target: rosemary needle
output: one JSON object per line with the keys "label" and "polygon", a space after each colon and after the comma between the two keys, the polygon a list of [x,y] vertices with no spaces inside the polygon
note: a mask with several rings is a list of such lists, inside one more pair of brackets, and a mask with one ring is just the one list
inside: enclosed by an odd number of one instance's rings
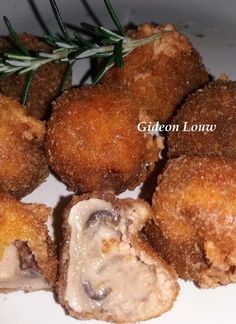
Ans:
{"label": "rosemary needle", "polygon": [[55,17],[57,21],[59,27],[64,37],[67,42],[71,43],[71,41],[66,28],[61,16],[60,12],[58,8],[55,0],[49,0]]}
{"label": "rosemary needle", "polygon": [[[49,34],[44,34],[44,39],[52,48],[51,53],[39,52],[31,52],[27,50],[15,31],[8,18],[4,16],[4,21],[9,32],[9,34],[18,51],[17,53],[15,50],[3,52],[0,57],[0,80],[8,77],[13,74],[27,74],[21,98],[22,103],[26,104],[28,96],[34,75],[40,67],[51,62],[60,63],[68,62],[68,68],[65,73],[62,83],[62,91],[64,90],[73,65],[75,61],[85,58],[93,58],[97,57],[106,59],[105,63],[92,82],[97,83],[104,74],[114,65],[122,68],[124,65],[124,57],[132,52],[136,48],[155,41],[161,38],[161,34],[156,34],[146,38],[140,39],[132,39],[127,36],[109,0],[103,0],[108,12],[119,32],[112,31],[102,26],[96,26],[82,22],[82,32],[77,32],[71,37],[68,32],[55,0],[49,0],[56,20],[62,36],[60,37]],[[85,38],[85,36],[89,34],[93,36],[92,40]]]}
{"label": "rosemary needle", "polygon": [[116,65],[121,68],[124,67],[123,50],[123,42],[121,39],[116,45],[114,50],[115,62]]}
{"label": "rosemary needle", "polygon": [[28,57],[29,53],[28,51],[20,40],[17,34],[14,30],[9,20],[5,15],[3,18],[10,35],[11,39],[17,48]]}
{"label": "rosemary needle", "polygon": [[111,4],[109,0],[104,0],[104,2],[109,13],[112,19],[118,30],[121,34],[121,35],[125,36],[125,32],[124,29],[121,24]]}
{"label": "rosemary needle", "polygon": [[27,74],[26,80],[24,86],[24,87],[21,98],[21,102],[24,106],[26,104],[28,96],[30,90],[34,75],[35,72],[33,70],[31,71]]}

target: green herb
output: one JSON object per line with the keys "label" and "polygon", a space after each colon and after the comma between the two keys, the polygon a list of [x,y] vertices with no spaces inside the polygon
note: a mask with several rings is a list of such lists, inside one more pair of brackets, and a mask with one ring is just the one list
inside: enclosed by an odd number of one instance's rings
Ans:
{"label": "green herb", "polygon": [[[0,58],[0,81],[13,74],[27,74],[27,75],[21,99],[23,104],[26,104],[28,95],[35,71],[42,66],[51,62],[59,63],[63,63],[67,62],[69,65],[62,82],[62,91],[64,90],[69,76],[71,72],[71,68],[75,61],[86,58],[107,58],[105,64],[98,73],[92,82],[97,83],[106,72],[114,65],[122,68],[124,65],[124,57],[138,47],[148,44],[161,38],[161,34],[156,34],[146,38],[133,40],[127,36],[109,0],[104,0],[105,5],[118,31],[114,32],[101,26],[95,26],[85,23],[81,23],[82,29],[81,33],[77,32],[71,37],[68,32],[55,0],[49,0],[58,25],[63,36],[60,37],[49,34],[44,34],[44,40],[53,47],[51,53],[39,52],[31,52],[27,50],[15,31],[7,17],[3,17],[10,36],[18,51],[8,51],[3,53]],[[93,36],[95,41],[84,37],[89,34]]]}
{"label": "green herb", "polygon": [[113,53],[108,59],[105,65],[102,67],[93,80],[93,83],[96,84],[109,69],[114,65],[115,60],[115,56]]}
{"label": "green herb", "polygon": [[10,36],[12,40],[15,45],[20,51],[26,55],[29,55],[29,53],[28,51],[20,40],[17,34],[14,30],[10,22],[6,16],[3,17],[6,26],[8,30]]}
{"label": "green herb", "polygon": [[112,19],[118,30],[121,34],[121,35],[125,36],[125,32],[115,12],[109,0],[104,0],[104,2],[109,13]]}
{"label": "green herb", "polygon": [[22,104],[25,105],[27,100],[27,99],[31,86],[35,71],[34,73],[33,69],[32,71],[28,72],[24,86],[21,99]]}
{"label": "green herb", "polygon": [[121,39],[116,45],[114,50],[115,60],[115,64],[119,67],[121,68],[124,67],[123,52],[123,45],[122,47],[123,42]]}
{"label": "green herb", "polygon": [[72,43],[69,36],[66,28],[64,23],[62,19],[58,8],[55,0],[49,0],[54,14],[57,21],[58,25],[65,40],[66,41],[69,43]]}
{"label": "green herb", "polygon": [[63,77],[61,84],[61,90],[64,92],[66,90],[69,78],[72,73],[72,68],[75,62],[74,60],[73,62],[69,63]]}

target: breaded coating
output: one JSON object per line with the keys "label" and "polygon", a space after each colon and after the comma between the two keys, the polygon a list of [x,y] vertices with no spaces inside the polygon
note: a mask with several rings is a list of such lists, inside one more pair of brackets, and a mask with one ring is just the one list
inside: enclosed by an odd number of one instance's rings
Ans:
{"label": "breaded coating", "polygon": [[[62,64],[48,63],[38,69],[34,76],[26,106],[30,114],[38,119],[44,119],[49,117],[51,110],[51,102],[60,94],[63,77],[67,68],[67,64]],[[20,101],[25,80],[26,75],[12,75],[1,81],[0,82],[0,93]],[[50,52],[50,46],[48,45],[38,37],[28,34],[21,34],[19,37],[28,50],[37,51]],[[0,40],[0,52],[10,48],[14,48],[14,46],[9,38],[2,38]],[[71,86],[71,79],[69,79],[67,86]]]}
{"label": "breaded coating", "polygon": [[154,252],[150,245],[140,237],[140,232],[148,219],[152,217],[152,211],[148,203],[141,200],[127,199],[118,199],[110,192],[94,193],[89,195],[75,196],[65,210],[63,229],[63,246],[60,254],[59,277],[57,285],[57,290],[60,302],[66,309],[70,315],[80,319],[95,319],[118,323],[127,323],[145,320],[159,316],[171,308],[176,298],[179,288],[175,271],[161,258]]}
{"label": "breaded coating", "polygon": [[[177,132],[170,132],[168,138],[169,157],[177,157],[181,155],[186,155],[190,156],[194,155],[203,156],[201,155],[214,156],[223,156],[236,159],[236,82],[235,82],[220,79],[210,83],[201,90],[196,91],[195,93],[189,96],[171,123],[174,125],[180,125],[180,130]],[[186,128],[190,129],[194,125],[212,125],[213,131],[182,131],[184,126],[185,121],[187,124]]]}
{"label": "breaded coating", "polygon": [[208,81],[208,74],[197,51],[193,48],[187,37],[179,33],[173,25],[169,24],[160,26],[145,24],[138,27],[137,31],[131,31],[128,33],[131,38],[137,39],[147,37],[159,33],[161,34],[161,39],[147,45],[135,49],[132,53],[125,57],[125,64],[124,68],[113,67],[106,73],[102,81],[103,83],[116,88],[120,88],[131,96],[136,98],[137,102],[143,106],[145,113],[143,117],[146,121],[155,121],[166,122],[172,117],[173,113],[183,98],[185,96]]}
{"label": "breaded coating", "polygon": [[28,116],[26,109],[17,102],[10,98],[0,95],[0,170],[0,190],[11,194],[17,197],[21,197],[33,191],[39,184],[43,182],[48,175],[48,168],[46,159],[43,148],[43,143],[45,132],[45,126],[43,122],[39,121],[32,117]]}
{"label": "breaded coating", "polygon": [[177,159],[169,160],[166,169],[159,179],[157,188],[153,198],[153,209],[155,216],[156,228],[152,222],[145,229],[146,236],[162,257],[174,267],[181,278],[194,281],[202,288],[212,287],[236,282],[236,198],[236,160],[219,157],[182,157]]}
{"label": "breaded coating", "polygon": [[7,292],[22,289],[26,291],[30,291],[40,289],[50,289],[55,283],[57,271],[57,262],[54,243],[52,241],[48,233],[48,229],[46,224],[51,209],[41,204],[26,204],[21,202],[7,194],[0,193],[0,291]]}
{"label": "breaded coating", "polygon": [[100,86],[87,86],[71,89],[54,102],[54,109],[48,127],[46,141],[46,151],[49,163],[55,171],[68,186],[73,191],[87,192],[108,190],[112,190],[118,193],[128,189],[132,189],[148,176],[153,169],[155,163],[159,158],[159,152],[162,147],[162,138],[155,139],[151,136],[138,131],[137,127],[139,120],[139,108],[132,98],[108,88]]}

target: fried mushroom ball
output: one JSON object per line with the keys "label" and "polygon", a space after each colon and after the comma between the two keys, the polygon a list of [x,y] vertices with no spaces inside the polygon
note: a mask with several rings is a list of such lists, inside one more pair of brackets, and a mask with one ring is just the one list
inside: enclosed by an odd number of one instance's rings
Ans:
{"label": "fried mushroom ball", "polygon": [[[236,82],[219,79],[210,83],[201,90],[196,91],[195,93],[189,96],[171,123],[174,125],[180,125],[180,130],[177,132],[170,132],[168,138],[169,157],[176,157],[182,155],[194,155],[223,156],[236,159]],[[188,129],[199,127],[199,125],[206,128],[199,131],[183,131],[184,127]],[[210,127],[215,130],[210,130]]]}
{"label": "fried mushroom ball", "polygon": [[[64,74],[67,68],[67,64],[62,64],[48,63],[48,64],[41,66],[37,71],[34,76],[30,90],[28,100],[26,106],[30,114],[38,119],[45,119],[50,115],[51,103],[60,93],[61,85]],[[1,81],[0,82],[0,92],[4,95],[9,96],[19,101],[20,101],[26,77],[25,75],[12,75]],[[18,36],[28,50],[35,51],[50,52],[50,46],[48,45],[38,37],[28,34],[22,34]],[[2,37],[0,40],[0,53],[4,50],[15,48],[9,37]],[[69,79],[67,86],[69,87],[71,83]]]}
{"label": "fried mushroom ball", "polygon": [[195,281],[200,287],[205,288],[228,284],[236,281],[236,172],[236,160],[217,157],[182,157],[169,161],[163,175],[159,179],[157,188],[153,198],[153,204],[154,218],[156,225],[149,223],[145,230],[145,234],[161,256],[165,258],[176,270],[183,279]]}
{"label": "fried mushroom ball", "polygon": [[84,86],[86,87],[72,89],[67,92],[56,100],[51,118],[49,122],[46,140],[46,151],[49,163],[55,171],[68,186],[73,191],[87,192],[109,190],[113,190],[117,193],[121,192],[127,189],[132,189],[148,176],[153,169],[155,162],[159,157],[159,152],[162,147],[162,142],[161,138],[154,138],[150,135],[145,135],[137,130],[137,126],[139,122],[139,108],[133,99],[123,94],[101,86]]}
{"label": "fried mushroom ball", "polygon": [[46,159],[43,148],[43,143],[45,132],[45,126],[43,122],[39,121],[32,117],[28,116],[27,112],[19,103],[10,98],[0,95],[0,170],[0,190],[11,194],[17,197],[22,197],[35,189],[40,183],[44,181],[48,174],[48,168]]}
{"label": "fried mushroom ball", "polygon": [[120,88],[136,99],[143,106],[145,114],[143,118],[147,120],[154,121],[166,122],[172,117],[173,113],[183,98],[185,96],[208,81],[208,74],[197,51],[193,47],[187,38],[178,32],[174,26],[170,24],[160,26],[145,24],[138,27],[137,31],[129,31],[128,33],[131,38],[136,39],[144,38],[156,34],[160,34],[161,38],[147,45],[135,49],[132,53],[125,57],[125,65],[123,69],[116,67],[111,68],[105,75],[103,79],[103,83],[116,88]]}
{"label": "fried mushroom ball", "polygon": [[0,292],[9,292],[17,290],[32,291],[44,289],[51,289],[55,283],[57,271],[57,261],[55,247],[48,233],[48,229],[46,223],[51,210],[44,205],[40,204],[25,204],[5,193],[0,193]]}
{"label": "fried mushroom ball", "polygon": [[65,307],[69,314],[80,320],[87,319],[103,320],[115,323],[133,323],[159,316],[171,308],[179,290],[176,274],[170,266],[152,250],[150,246],[140,237],[140,232],[146,222],[153,215],[150,206],[142,200],[126,199],[118,199],[110,193],[106,192],[102,194],[94,193],[88,195],[74,196],[72,201],[67,207],[64,214],[63,233],[63,243],[61,252],[57,288],[60,303]]}

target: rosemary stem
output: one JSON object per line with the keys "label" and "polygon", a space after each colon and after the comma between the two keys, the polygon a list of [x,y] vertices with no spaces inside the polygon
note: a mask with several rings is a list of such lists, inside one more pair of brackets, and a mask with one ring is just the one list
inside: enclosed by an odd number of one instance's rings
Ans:
{"label": "rosemary stem", "polygon": [[[136,39],[134,40],[127,37],[124,38],[123,45],[123,52],[130,52],[137,48],[137,47],[141,47],[148,44],[158,40],[162,37],[161,36],[160,34],[156,34],[149,37],[140,39]],[[104,46],[99,48],[99,53],[113,52],[115,47],[114,45],[109,45],[111,46]]]}
{"label": "rosemary stem", "polygon": [[[149,37],[140,39],[133,40],[127,37],[125,37],[123,41],[122,52],[125,53],[131,53],[134,49],[138,48],[160,39],[162,35],[158,34],[156,34]],[[114,52],[115,48],[115,45],[109,45],[105,46],[102,46],[98,48],[90,49],[87,51],[83,53],[76,56],[76,59],[86,58],[87,57],[96,56],[97,53],[110,53]],[[71,53],[76,51],[75,50],[71,50]]]}
{"label": "rosemary stem", "polygon": [[[79,47],[75,48],[65,48],[61,51],[54,50],[52,54],[44,53],[39,53],[38,57],[34,58],[30,57],[24,60],[24,56],[18,57],[18,55],[14,55],[6,53],[6,63],[13,67],[19,67],[23,68],[18,72],[21,74],[37,69],[39,67],[54,61],[69,61],[69,57],[71,54],[75,54],[75,58],[77,60],[82,59],[88,57],[98,56],[98,54],[108,54],[107,56],[111,55],[115,51],[116,45],[104,45],[106,46],[95,47],[87,50],[79,54]],[[125,54],[130,53],[135,49],[142,46],[160,39],[162,35],[156,34],[146,38],[138,39],[133,40],[127,37],[125,37],[122,43],[122,53]]]}
{"label": "rosemary stem", "polygon": [[[80,47],[64,48],[60,51],[54,50],[52,54],[45,53],[41,53],[36,57],[29,57],[24,60],[24,56],[20,56],[9,53],[5,53],[6,58],[6,62],[9,66],[14,67],[18,67],[19,74],[23,74],[37,69],[39,67],[49,63],[57,61],[61,62],[70,61],[69,56],[75,53],[75,60],[77,60],[89,57],[107,56],[108,57],[112,55],[115,51],[116,45],[105,45],[103,46],[95,47],[87,50],[79,54]],[[122,56],[126,55],[130,53],[137,48],[158,40],[161,38],[161,34],[156,34],[149,37],[140,39],[136,39],[134,40],[124,36],[124,40],[122,42]]]}
{"label": "rosemary stem", "polygon": [[143,46],[156,41],[161,39],[162,34],[160,32],[159,34],[155,34],[151,36],[145,38],[135,39],[131,41],[133,48],[135,49],[135,48]]}

